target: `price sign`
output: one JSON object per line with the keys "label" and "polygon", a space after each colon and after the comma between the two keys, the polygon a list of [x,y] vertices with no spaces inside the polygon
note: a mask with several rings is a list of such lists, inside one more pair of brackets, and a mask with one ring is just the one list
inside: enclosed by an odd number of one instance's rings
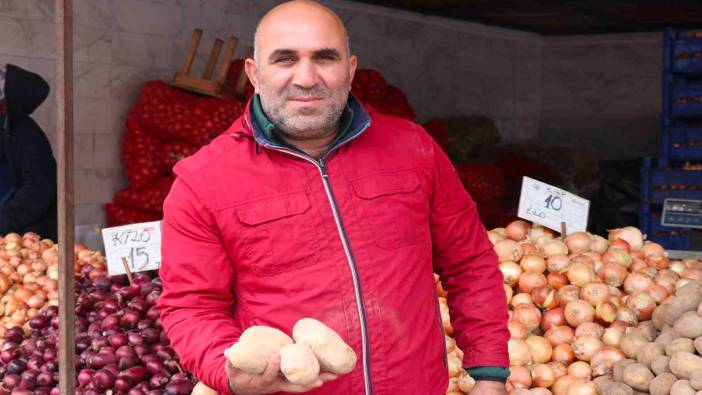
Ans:
{"label": "price sign", "polygon": [[568,233],[576,231],[585,231],[587,227],[590,201],[582,198],[561,189],[528,177],[524,177],[521,192],[518,214],[521,218],[540,224],[561,233],[561,223],[565,223]]}
{"label": "price sign", "polygon": [[126,270],[122,262],[124,257],[131,272],[155,270],[160,269],[161,259],[161,221],[150,222],[133,224],[102,229],[102,235],[105,248],[108,272],[110,276],[126,274]]}

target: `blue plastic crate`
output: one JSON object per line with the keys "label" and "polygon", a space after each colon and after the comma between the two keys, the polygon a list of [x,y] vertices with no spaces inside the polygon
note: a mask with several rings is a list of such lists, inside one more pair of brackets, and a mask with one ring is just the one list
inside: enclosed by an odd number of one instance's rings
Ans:
{"label": "blue plastic crate", "polygon": [[670,98],[671,115],[679,117],[702,117],[702,82],[696,82],[676,81],[672,86]]}
{"label": "blue plastic crate", "polygon": [[641,186],[642,194],[642,203],[649,203],[662,204],[666,198],[702,199],[702,171],[693,171],[673,170],[657,169],[644,167],[642,170],[642,182]]}
{"label": "blue plastic crate", "polygon": [[702,75],[702,30],[697,30],[677,31],[670,28],[666,28],[664,34],[663,46],[664,54],[664,71],[684,75]]}
{"label": "blue plastic crate", "polygon": [[702,128],[671,128],[664,132],[668,134],[667,151],[667,156],[670,160],[685,161],[702,160]]}

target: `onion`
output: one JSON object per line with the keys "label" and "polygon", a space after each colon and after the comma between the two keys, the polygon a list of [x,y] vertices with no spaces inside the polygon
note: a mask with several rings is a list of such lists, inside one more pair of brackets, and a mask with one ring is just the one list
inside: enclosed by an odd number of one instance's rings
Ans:
{"label": "onion", "polygon": [[647,262],[641,259],[635,258],[637,259],[633,259],[631,264],[629,267],[629,271],[632,272],[637,272],[642,270],[648,268],[648,266]]}
{"label": "onion", "polygon": [[551,239],[555,237],[555,232],[550,229],[537,224],[533,224],[528,234],[528,238],[531,240],[535,240],[541,237],[548,238],[546,239]]}
{"label": "onion", "polygon": [[578,300],[573,300],[565,306],[564,314],[567,322],[570,326],[576,327],[585,322],[592,322],[594,318],[595,312],[594,308],[588,303],[584,301]]}
{"label": "onion", "polygon": [[598,322],[605,323],[611,323],[615,321],[617,316],[617,308],[610,302],[601,302],[596,305],[595,311],[595,317]]}
{"label": "onion", "polygon": [[650,277],[640,272],[636,272],[634,273],[630,273],[626,278],[624,282],[624,288],[625,292],[631,294],[643,292],[647,291],[653,284],[653,279]]}
{"label": "onion", "polygon": [[528,332],[530,332],[539,327],[541,319],[541,312],[535,305],[531,304],[521,304],[514,307],[513,319],[520,322],[524,325]]}
{"label": "onion", "polygon": [[641,247],[641,252],[645,260],[649,260],[653,255],[659,255],[668,256],[664,249],[660,244],[648,241],[644,243],[642,249]]}
{"label": "onion", "polygon": [[527,332],[526,328],[522,323],[517,321],[512,320],[508,322],[508,329],[510,333],[510,338],[524,340],[527,338]]}
{"label": "onion", "polygon": [[626,359],[626,355],[618,348],[610,346],[605,346],[595,353],[590,360],[590,364],[592,368],[592,373],[593,377],[609,374],[611,374],[614,363],[621,360]]}
{"label": "onion", "polygon": [[650,267],[660,270],[667,269],[667,268],[669,264],[669,259],[667,255],[661,254],[652,254],[647,261]]}
{"label": "onion", "polygon": [[670,293],[674,292],[675,287],[675,283],[680,277],[674,272],[670,270],[661,270],[654,278],[654,283],[662,286]]}
{"label": "onion", "polygon": [[632,259],[630,255],[623,249],[615,246],[611,246],[602,256],[602,260],[604,264],[611,263],[618,264],[628,268],[632,264]]}
{"label": "onion", "polygon": [[579,263],[575,263],[570,265],[568,269],[567,276],[570,283],[578,286],[582,286],[588,283],[595,281],[595,275],[592,267],[585,264]]}
{"label": "onion", "polygon": [[[631,247],[629,243],[622,239],[618,239],[611,242],[610,243],[610,248],[617,248],[622,250],[631,255],[632,253]],[[635,250],[634,253],[636,253]],[[633,255],[632,258],[634,258]]]}
{"label": "onion", "polygon": [[550,361],[552,356],[552,347],[550,343],[545,338],[540,336],[532,335],[527,338],[525,342],[529,345],[531,352],[531,359],[532,363],[545,363]]}
{"label": "onion", "polygon": [[554,273],[560,273],[566,271],[569,265],[570,265],[570,261],[569,257],[565,254],[555,254],[557,255],[552,255],[547,258],[546,263],[546,267],[549,272]]}
{"label": "onion", "polygon": [[578,378],[584,378],[589,379],[591,376],[591,367],[588,363],[581,361],[577,361],[573,363],[568,367],[568,375]]}
{"label": "onion", "polygon": [[513,307],[515,307],[521,304],[533,304],[533,301],[531,295],[527,293],[520,293],[513,296],[510,303]]}
{"label": "onion", "polygon": [[600,279],[605,283],[612,286],[617,287],[622,285],[628,273],[627,269],[625,266],[615,263],[604,263],[601,269],[598,274]]}
{"label": "onion", "polygon": [[604,328],[599,324],[592,322],[586,322],[581,324],[576,328],[575,333],[575,337],[580,337],[586,335],[595,336],[593,337],[601,338],[604,333]]}
{"label": "onion", "polygon": [[702,282],[702,269],[690,268],[683,270],[683,272],[679,275],[683,278],[695,280],[700,281]]}
{"label": "onion", "polygon": [[523,252],[521,247],[515,240],[506,239],[498,242],[494,245],[494,249],[498,256],[499,262],[503,262],[508,261],[517,262],[521,259]]}
{"label": "onion", "polygon": [[575,285],[566,285],[558,290],[558,295],[560,302],[560,306],[564,306],[571,301],[579,299],[580,288]]}
{"label": "onion", "polygon": [[563,307],[559,307],[543,312],[541,320],[541,330],[547,331],[556,326],[561,326],[566,324]]}
{"label": "onion", "polygon": [[610,242],[618,239],[622,239],[626,241],[631,247],[632,251],[638,251],[642,248],[643,244],[643,235],[641,231],[637,228],[630,226],[626,226],[628,227],[614,229],[609,232],[608,238]]}
{"label": "onion", "polygon": [[564,363],[552,361],[547,364],[553,369],[556,378],[566,375],[567,375],[567,367]]}
{"label": "onion", "polygon": [[600,254],[604,254],[608,248],[609,244],[609,242],[604,238],[598,235],[593,235],[591,241],[590,248],[591,246],[591,251]]}
{"label": "onion", "polygon": [[553,361],[562,363],[566,365],[570,364],[574,359],[574,354],[571,345],[564,343],[565,344],[560,344],[554,347],[552,353],[552,359]]}
{"label": "onion", "polygon": [[505,292],[506,298],[506,303],[509,305],[511,301],[513,295],[513,291],[512,287],[506,284],[503,284],[503,288]]}
{"label": "onion", "polygon": [[519,243],[523,251],[523,255],[535,255],[540,256],[542,255],[538,247],[533,243],[529,241],[523,241]]}
{"label": "onion", "polygon": [[559,240],[552,239],[545,242],[542,248],[543,253],[547,256],[560,255],[568,255],[568,249],[567,245]]}
{"label": "onion", "polygon": [[546,263],[543,257],[536,255],[524,255],[520,261],[520,265],[524,272],[534,272],[543,273],[546,268]]}
{"label": "onion", "polygon": [[617,311],[617,316],[616,321],[622,321],[630,326],[634,326],[638,324],[637,314],[632,310],[626,307],[620,307]]}
{"label": "onion", "polygon": [[591,234],[587,232],[573,232],[566,237],[565,242],[570,252],[580,254],[591,250]]}
{"label": "onion", "polygon": [[584,379],[576,379],[571,383],[571,387],[568,391],[567,395],[598,395],[599,393],[596,385],[588,377],[587,379],[583,378]]}
{"label": "onion", "polygon": [[534,289],[531,294],[531,297],[534,303],[541,308],[546,309],[550,309],[558,306],[559,302],[558,296],[555,290],[549,285],[545,285]]}
{"label": "onion", "polygon": [[596,282],[591,282],[583,285],[581,289],[579,295],[581,299],[586,301],[595,307],[599,303],[604,302],[608,302],[610,298],[610,294],[608,286],[602,283]]}
{"label": "onion", "polygon": [[604,335],[602,336],[602,340],[604,345],[614,347],[619,347],[624,334],[621,330],[614,328],[610,327],[610,328],[605,329]]}
{"label": "onion", "polygon": [[510,375],[507,381],[516,389],[527,389],[531,386],[532,382],[531,374],[528,369],[522,366],[510,366]]}
{"label": "onion", "polygon": [[537,364],[533,366],[532,371],[533,384],[538,387],[544,388],[548,388],[552,385],[556,378],[556,373],[552,367],[546,364]]}
{"label": "onion", "polygon": [[641,292],[629,297],[627,302],[627,306],[635,312],[638,320],[643,321],[650,319],[654,310],[656,306],[656,301],[651,295],[646,292]]}
{"label": "onion", "polygon": [[536,288],[547,285],[547,281],[545,276],[539,272],[527,272],[522,274],[519,278],[518,283],[519,289],[526,293],[530,293]]}
{"label": "onion", "polygon": [[522,273],[522,268],[517,263],[510,261],[506,261],[499,264],[499,269],[502,273],[504,279],[504,283],[513,286],[517,285],[519,278]]}
{"label": "onion", "polygon": [[526,239],[528,233],[531,226],[526,222],[522,220],[516,220],[509,224],[505,229],[505,233],[506,237],[515,241],[520,241]]}
{"label": "onion", "polygon": [[563,344],[570,344],[575,338],[575,334],[573,329],[568,326],[565,325],[561,326],[555,326],[546,331],[544,336],[549,342],[553,347]]}
{"label": "onion", "polygon": [[510,365],[515,366],[519,366],[526,365],[531,363],[531,353],[529,345],[524,340],[514,339],[510,339],[508,342],[508,352],[510,361]]}
{"label": "onion", "polygon": [[493,246],[498,242],[505,239],[506,238],[504,235],[493,230],[487,232],[489,240],[490,240],[493,245]]}
{"label": "onion", "polygon": [[551,388],[553,395],[567,395],[573,384],[577,379],[569,374],[557,378]]}
{"label": "onion", "polygon": [[687,269],[686,265],[679,261],[674,261],[669,264],[669,268],[670,270],[678,275],[680,275]]}
{"label": "onion", "polygon": [[547,283],[552,287],[557,290],[567,285],[568,285],[568,281],[567,277],[564,275],[565,274],[552,272],[547,275]]}
{"label": "onion", "polygon": [[597,337],[589,335],[582,335],[584,336],[577,337],[571,346],[572,347],[574,356],[578,359],[582,361],[590,361],[595,352],[596,352],[603,347],[603,343]]}

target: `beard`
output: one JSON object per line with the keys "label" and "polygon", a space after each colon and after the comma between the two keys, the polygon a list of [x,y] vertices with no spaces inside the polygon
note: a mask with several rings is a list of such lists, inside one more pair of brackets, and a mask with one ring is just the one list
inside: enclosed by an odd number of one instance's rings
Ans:
{"label": "beard", "polygon": [[[262,108],[271,122],[283,136],[295,139],[314,139],[326,137],[337,132],[337,128],[347,102],[350,89],[348,83],[344,84],[345,88],[335,91],[331,91],[325,86],[321,85],[308,89],[301,88],[296,86],[288,86],[279,95],[262,83],[259,90]],[[286,109],[287,100],[296,97],[317,97],[322,98],[320,105],[316,107],[308,107],[293,109]]]}

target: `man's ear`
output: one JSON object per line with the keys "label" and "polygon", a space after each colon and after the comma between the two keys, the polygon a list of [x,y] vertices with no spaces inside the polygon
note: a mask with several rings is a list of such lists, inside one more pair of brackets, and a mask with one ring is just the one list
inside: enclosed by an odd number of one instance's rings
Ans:
{"label": "man's ear", "polygon": [[257,66],[254,60],[250,58],[246,58],[244,66],[244,69],[251,83],[254,87],[256,93],[259,93],[258,87],[257,72]]}
{"label": "man's ear", "polygon": [[353,55],[349,57],[349,84],[349,89],[351,88],[351,84],[353,81],[357,67],[357,55]]}

